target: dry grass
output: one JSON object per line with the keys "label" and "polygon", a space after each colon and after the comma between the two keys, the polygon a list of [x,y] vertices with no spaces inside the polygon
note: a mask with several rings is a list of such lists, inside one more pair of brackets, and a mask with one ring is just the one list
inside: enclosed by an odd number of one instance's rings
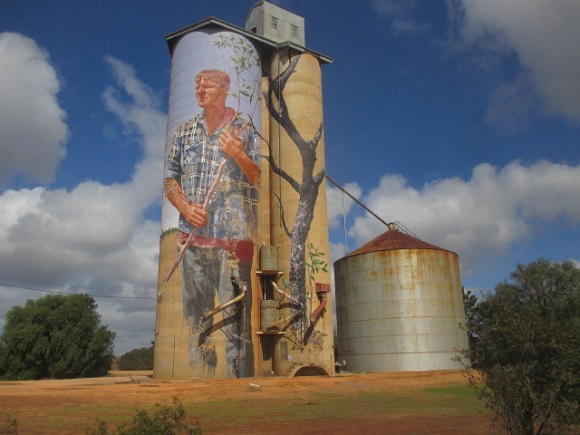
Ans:
{"label": "dry grass", "polygon": [[[151,378],[149,372],[116,372],[105,378],[11,382],[0,382],[0,434],[3,422],[10,418],[18,419],[18,434],[82,434],[99,419],[107,422],[109,428],[131,420],[137,410],[150,408],[157,404],[171,405],[174,397],[179,398],[187,412],[187,421],[192,424],[199,423],[205,434],[306,434],[337,433],[341,434],[424,433],[490,434],[492,416],[476,398],[460,372],[434,372],[347,374],[332,377],[269,378],[197,380],[183,382],[160,382]],[[260,385],[253,388],[249,384]]]}

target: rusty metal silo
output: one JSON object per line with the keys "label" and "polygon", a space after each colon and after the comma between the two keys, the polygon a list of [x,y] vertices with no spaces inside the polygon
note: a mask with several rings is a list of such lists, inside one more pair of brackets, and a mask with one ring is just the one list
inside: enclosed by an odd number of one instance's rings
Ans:
{"label": "rusty metal silo", "polygon": [[388,231],[340,260],[334,263],[336,289],[339,360],[345,360],[347,370],[356,372],[417,371],[458,369],[462,366],[453,359],[458,350],[467,348],[467,337],[465,331],[459,327],[465,320],[458,254],[427,243],[400,230],[391,224]]}

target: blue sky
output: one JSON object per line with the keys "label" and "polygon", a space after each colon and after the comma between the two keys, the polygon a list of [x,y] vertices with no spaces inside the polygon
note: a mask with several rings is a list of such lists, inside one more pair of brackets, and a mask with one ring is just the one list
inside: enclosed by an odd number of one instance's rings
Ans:
{"label": "blue sky", "polygon": [[[576,0],[488,0],[385,0],[339,1],[287,0],[274,3],[306,18],[306,46],[335,60],[322,68],[327,173],[386,221],[399,221],[423,240],[458,253],[465,288],[488,293],[518,265],[543,257],[556,261],[580,260],[580,26],[580,3]],[[117,332],[116,354],[147,345],[154,339],[155,305],[161,186],[170,61],[165,35],[212,16],[242,27],[254,1],[154,1],[3,0],[0,10],[0,325],[8,308],[45,295],[46,291],[91,293],[95,297],[104,323]],[[345,246],[350,251],[385,231],[385,227],[330,186],[328,190],[332,262],[344,255]]]}

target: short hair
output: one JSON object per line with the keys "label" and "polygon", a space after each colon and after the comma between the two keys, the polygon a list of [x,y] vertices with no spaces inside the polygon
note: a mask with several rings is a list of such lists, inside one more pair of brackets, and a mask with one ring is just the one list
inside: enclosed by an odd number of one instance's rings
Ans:
{"label": "short hair", "polygon": [[204,70],[197,74],[195,79],[196,85],[204,78],[211,81],[216,83],[227,90],[229,90],[230,86],[230,79],[229,75],[225,72],[220,70],[214,69],[209,70]]}

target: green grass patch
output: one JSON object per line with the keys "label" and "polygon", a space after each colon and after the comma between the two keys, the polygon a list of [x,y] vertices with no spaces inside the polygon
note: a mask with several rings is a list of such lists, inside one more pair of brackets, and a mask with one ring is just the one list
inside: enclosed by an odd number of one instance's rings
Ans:
{"label": "green grass patch", "polygon": [[425,406],[448,415],[459,413],[464,414],[479,414],[489,412],[482,401],[478,399],[475,389],[466,385],[461,386],[455,386],[436,388],[429,388],[420,390],[420,396],[425,400]]}
{"label": "green grass patch", "polygon": [[438,396],[438,397],[445,396],[443,397],[455,396],[467,398],[477,398],[475,389],[469,386],[453,386],[455,387],[435,388],[429,388],[421,390],[423,392],[429,395]]}
{"label": "green grass patch", "polygon": [[371,416],[408,415],[414,412],[432,415],[473,415],[487,412],[483,404],[476,397],[475,393],[467,386],[435,388],[403,392],[395,394],[391,392],[355,392],[345,397],[323,392],[317,392],[299,397],[281,397],[275,400],[271,398],[261,399],[258,392],[250,399],[238,399],[216,400],[193,404],[185,404],[188,417],[194,421],[199,421],[202,426],[211,427],[226,422],[232,426],[243,426],[256,422],[268,421],[272,423],[292,421],[296,423],[302,420],[306,425],[309,419],[342,418],[355,418]]}

